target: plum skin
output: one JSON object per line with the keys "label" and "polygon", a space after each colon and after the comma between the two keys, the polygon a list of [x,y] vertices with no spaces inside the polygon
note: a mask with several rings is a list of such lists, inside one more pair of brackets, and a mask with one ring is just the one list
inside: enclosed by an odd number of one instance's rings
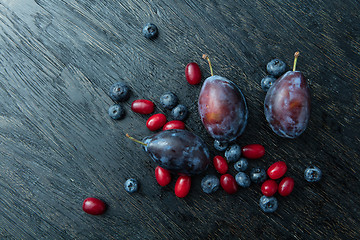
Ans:
{"label": "plum skin", "polygon": [[303,75],[300,71],[288,71],[282,76],[271,86],[266,95],[264,103],[264,113],[267,121],[269,122],[270,126],[275,133],[282,137],[291,138],[296,138],[304,132],[307,126],[310,117],[311,103],[310,91],[306,81]]}
{"label": "plum skin", "polygon": [[150,137],[146,137],[143,141],[146,145],[144,148],[156,164],[163,168],[173,172],[189,175],[194,175],[199,174],[205,171],[210,163],[210,153],[206,145],[202,139],[196,135],[186,130],[178,129],[169,129],[171,130],[162,131]]}
{"label": "plum skin", "polygon": [[202,122],[206,129],[213,138],[219,141],[225,141],[229,142],[233,141],[243,133],[247,124],[248,112],[246,101],[241,91],[232,81],[220,76],[214,75],[206,79],[200,91],[198,103],[198,109]]}

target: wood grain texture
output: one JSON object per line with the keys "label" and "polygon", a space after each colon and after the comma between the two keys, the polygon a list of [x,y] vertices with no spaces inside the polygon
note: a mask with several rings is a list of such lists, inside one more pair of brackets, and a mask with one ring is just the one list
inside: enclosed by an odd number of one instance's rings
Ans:
{"label": "wood grain texture", "polygon": [[[358,1],[295,1],[255,0],[170,1],[58,0],[0,0],[0,239],[311,239],[360,239],[359,183],[360,89],[359,81],[360,71],[360,6]],[[254,184],[232,196],[226,195],[222,189],[211,195],[203,193],[200,186],[201,178],[208,173],[216,173],[212,166],[205,174],[194,177],[191,192],[185,199],[178,199],[173,192],[175,181],[163,188],[157,185],[154,175],[154,165],[141,147],[125,138],[125,133],[141,138],[152,133],[144,127],[147,117],[131,112],[130,107],[133,100],[140,98],[150,99],[157,105],[156,112],[170,113],[160,107],[159,96],[171,89],[192,112],[186,122],[187,128],[202,137],[210,147],[212,155],[220,154],[213,149],[211,138],[205,131],[197,114],[197,99],[201,87],[187,84],[183,70],[190,61],[198,62],[205,79],[209,74],[207,63],[200,58],[204,52],[210,55],[215,73],[233,80],[243,91],[249,107],[249,123],[244,133],[236,142],[241,145],[259,143],[265,146],[267,153],[262,159],[250,162],[250,167],[259,166],[266,168],[275,161],[284,160],[289,165],[288,176],[295,178],[295,190],[289,197],[279,199],[279,209],[273,214],[265,214],[259,209],[260,186]],[[293,140],[277,137],[266,123],[263,113],[263,102],[265,95],[260,86],[260,81],[266,74],[266,63],[277,56],[291,66],[293,54],[297,50],[302,52],[297,65],[309,81],[312,95],[312,113],[309,125],[304,134]],[[122,105],[126,108],[126,118],[120,121],[112,121],[106,113],[112,102],[108,95],[109,86],[120,79],[131,87],[131,98]],[[99,197],[108,204],[109,210],[103,216],[91,216],[81,210],[82,201],[87,197]],[[303,170],[310,164],[316,164],[324,171],[322,182],[310,184],[303,179]],[[145,39],[140,32],[145,22],[154,22],[159,28],[159,37],[152,41]],[[123,190],[123,182],[131,176],[140,180],[141,186],[138,193],[130,195]],[[231,165],[229,173],[236,173]]]}

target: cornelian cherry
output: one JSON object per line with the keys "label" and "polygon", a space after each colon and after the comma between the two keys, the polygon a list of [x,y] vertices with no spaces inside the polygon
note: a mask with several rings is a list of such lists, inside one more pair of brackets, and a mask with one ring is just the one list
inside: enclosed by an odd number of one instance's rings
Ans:
{"label": "cornelian cherry", "polygon": [[194,62],[188,63],[185,69],[185,73],[186,79],[187,80],[189,84],[194,85],[199,84],[201,81],[201,73],[200,68],[198,64]]}
{"label": "cornelian cherry", "polygon": [[215,156],[213,159],[213,163],[216,170],[221,174],[225,174],[228,170],[228,164],[225,158],[221,156]]}
{"label": "cornelian cherry", "polygon": [[155,131],[161,128],[165,124],[167,120],[165,115],[161,113],[157,113],[159,114],[155,114],[150,117],[149,118],[146,123],[147,128],[152,131]]}
{"label": "cornelian cherry", "polygon": [[159,166],[158,165],[155,169],[155,176],[157,181],[160,186],[165,186],[169,184],[171,180],[171,176],[170,171],[167,170]]}
{"label": "cornelian cherry", "polygon": [[230,174],[223,174],[220,179],[220,183],[223,189],[229,194],[235,194],[238,190],[238,186],[234,177]]}
{"label": "cornelian cherry", "polygon": [[282,180],[279,184],[278,189],[278,193],[282,196],[287,196],[293,191],[294,187],[294,182],[293,178],[289,177],[286,177],[282,179]]}
{"label": "cornelian cherry", "polygon": [[106,205],[102,200],[95,198],[91,197],[84,199],[82,207],[85,212],[89,214],[95,215],[99,215],[103,214],[106,210]]}
{"label": "cornelian cherry", "polygon": [[264,181],[261,187],[262,194],[268,197],[272,196],[276,193],[278,189],[278,184],[273,180],[271,179]]}
{"label": "cornelian cherry", "polygon": [[132,111],[137,113],[144,114],[149,114],[153,112],[155,107],[154,103],[152,101],[144,99],[140,99],[133,101],[133,102],[131,106]]}
{"label": "cornelian cherry", "polygon": [[179,120],[173,120],[168,122],[163,126],[163,130],[178,129],[185,129],[185,123]]}
{"label": "cornelian cherry", "polygon": [[285,174],[287,170],[287,166],[285,162],[281,161],[277,161],[279,162],[276,162],[269,167],[267,171],[268,176],[272,179],[277,179],[281,178]]}
{"label": "cornelian cherry", "polygon": [[248,144],[250,145],[243,146],[242,149],[242,156],[248,159],[257,159],[263,157],[265,153],[265,149],[262,145],[258,144]]}
{"label": "cornelian cherry", "polygon": [[191,177],[186,175],[183,175],[179,176],[176,182],[175,187],[175,195],[180,198],[182,198],[186,196],[189,193],[191,185]]}

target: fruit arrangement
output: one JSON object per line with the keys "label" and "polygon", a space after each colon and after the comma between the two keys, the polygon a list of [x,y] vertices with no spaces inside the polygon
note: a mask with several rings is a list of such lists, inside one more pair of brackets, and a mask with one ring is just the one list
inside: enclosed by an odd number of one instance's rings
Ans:
{"label": "fruit arrangement", "polygon": [[[179,103],[179,99],[175,93],[169,91],[160,96],[160,104],[166,111],[170,111],[170,115],[173,120],[169,121],[164,113],[154,113],[155,105],[152,101],[145,99],[134,100],[131,105],[131,110],[135,113],[149,116],[145,125],[150,131],[155,131],[153,135],[145,137],[140,141],[126,134],[128,138],[141,145],[146,152],[156,165],[154,173],[157,182],[162,188],[170,184],[173,175],[178,175],[175,185],[174,192],[178,198],[184,198],[189,194],[192,182],[192,176],[205,173],[209,166],[213,166],[220,177],[215,174],[207,174],[202,178],[201,187],[204,193],[209,194],[216,192],[220,187],[228,194],[236,194],[240,188],[249,188],[251,184],[261,184],[260,190],[262,194],[259,201],[260,209],[267,213],[275,212],[278,207],[278,202],[275,196],[277,194],[283,197],[289,196],[295,187],[293,178],[285,175],[288,169],[287,164],[283,161],[277,161],[266,169],[256,166],[249,169],[249,165],[265,156],[265,147],[260,144],[249,144],[241,147],[235,140],[244,132],[248,119],[248,110],[245,98],[240,89],[234,82],[222,76],[214,75],[209,57],[204,53],[203,58],[207,60],[210,70],[211,76],[206,78],[201,88],[198,99],[198,112],[202,123],[206,130],[214,140],[213,146],[215,150],[224,153],[215,156],[211,159],[210,152],[206,143],[198,136],[187,130],[184,122],[190,113],[185,105]],[[296,62],[300,53],[296,52],[292,71],[286,72],[286,64],[279,59],[273,59],[268,63],[266,68],[269,75],[264,77],[261,81],[261,88],[267,92],[264,103],[264,110],[265,116],[272,130],[281,137],[293,138],[297,137],[305,131],[310,115],[310,92],[306,81],[302,73],[296,70]],[[117,82],[110,87],[109,96],[115,103],[108,110],[108,115],[115,120],[120,120],[125,117],[125,110],[121,103],[129,99],[130,89],[124,82]],[[99,199],[91,197],[85,199],[83,203],[83,210],[87,213],[94,215],[103,214],[107,208],[105,202]],[[191,85],[199,85],[202,79],[200,67],[196,62],[189,62],[185,68],[185,79]],[[304,177],[307,182],[318,182],[322,176],[321,170],[315,166],[305,168]],[[158,35],[158,29],[154,24],[149,23],[144,26],[142,32],[145,38],[154,40]],[[136,178],[128,178],[124,183],[124,190],[130,194],[137,192],[140,184]],[[230,163],[236,172],[235,176],[231,175]]]}

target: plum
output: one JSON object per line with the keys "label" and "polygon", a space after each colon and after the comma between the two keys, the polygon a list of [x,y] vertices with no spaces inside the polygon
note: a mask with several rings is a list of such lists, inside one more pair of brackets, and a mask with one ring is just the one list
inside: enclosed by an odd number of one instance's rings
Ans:
{"label": "plum", "polygon": [[206,145],[202,139],[193,133],[186,130],[178,129],[171,129],[166,131],[162,131],[146,138],[141,142],[131,137],[127,134],[129,138],[143,145],[145,150],[157,165],[172,172],[185,174],[188,175],[192,175],[199,174],[205,171],[210,163],[210,154]]}
{"label": "plum", "polygon": [[211,74],[212,75],[205,80],[200,92],[198,102],[198,109],[200,116],[202,122],[209,134],[216,140],[223,142],[232,142],[242,134],[247,124],[248,112],[246,101],[241,91],[235,83],[224,77],[213,75],[211,64],[207,54],[202,57],[207,59],[209,63]]}
{"label": "plum", "polygon": [[231,142],[241,135],[246,127],[248,115],[248,111],[245,99],[239,88],[231,81],[221,76],[214,75],[206,79],[201,89],[198,102],[198,110],[202,121],[206,129],[213,138],[219,141],[226,141]]}
{"label": "plum", "polygon": [[264,110],[265,116],[271,127],[274,132],[281,137],[296,138],[304,132],[308,124],[310,116],[310,104],[311,100],[310,91],[306,80],[300,71],[295,71],[297,57],[300,55],[296,51],[293,71],[288,71],[278,79],[274,83],[267,92],[264,103]]}

